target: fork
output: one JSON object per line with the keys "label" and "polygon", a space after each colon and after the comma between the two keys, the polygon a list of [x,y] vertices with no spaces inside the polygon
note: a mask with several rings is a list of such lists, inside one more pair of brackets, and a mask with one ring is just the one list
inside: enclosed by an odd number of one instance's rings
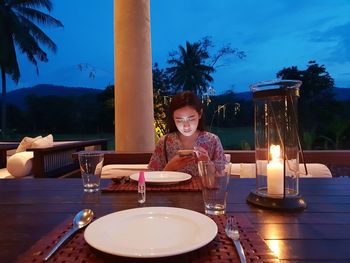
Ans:
{"label": "fork", "polygon": [[225,228],[226,235],[232,240],[235,246],[237,251],[240,258],[240,262],[242,263],[246,263],[246,259],[243,248],[239,240],[239,233],[237,227],[233,221],[233,218],[228,216]]}

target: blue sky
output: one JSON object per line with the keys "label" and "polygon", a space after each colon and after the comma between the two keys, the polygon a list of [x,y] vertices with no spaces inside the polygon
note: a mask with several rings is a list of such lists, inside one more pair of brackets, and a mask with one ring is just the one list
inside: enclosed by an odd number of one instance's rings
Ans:
{"label": "blue sky", "polygon": [[[245,59],[230,58],[227,66],[219,67],[215,73],[213,86],[218,94],[233,88],[235,92],[248,91],[251,83],[275,78],[277,72],[284,67],[295,66],[304,70],[309,60],[315,60],[320,64],[324,64],[338,87],[350,87],[350,0],[286,0],[282,1],[272,0],[247,0],[243,1],[233,0],[151,0],[151,29],[153,62],[158,62],[161,68],[167,67],[168,52],[177,50],[179,45],[185,45],[186,41],[195,42],[209,35],[216,47],[213,52],[226,43],[247,53]],[[8,90],[31,86],[41,83],[47,83],[59,85],[98,88],[102,89],[113,82],[113,0],[53,0],[54,9],[51,14],[64,24],[64,28],[44,29],[57,44],[58,50],[56,54],[49,53],[49,62],[39,64],[40,76],[36,75],[34,67],[20,54],[19,61],[21,69],[21,78],[18,85],[8,82]],[[92,71],[94,78],[88,77]]]}

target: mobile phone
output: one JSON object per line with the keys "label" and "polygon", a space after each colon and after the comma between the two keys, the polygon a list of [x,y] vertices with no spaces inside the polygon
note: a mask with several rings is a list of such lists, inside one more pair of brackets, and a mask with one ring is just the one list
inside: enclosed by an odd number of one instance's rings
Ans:
{"label": "mobile phone", "polygon": [[194,150],[180,150],[176,153],[181,157],[187,157],[194,156]]}

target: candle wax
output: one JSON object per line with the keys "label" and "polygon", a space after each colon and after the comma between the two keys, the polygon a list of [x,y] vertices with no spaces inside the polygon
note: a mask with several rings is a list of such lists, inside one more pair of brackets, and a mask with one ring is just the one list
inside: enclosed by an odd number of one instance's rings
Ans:
{"label": "candle wax", "polygon": [[273,160],[268,163],[267,168],[267,191],[269,195],[283,195],[283,190],[284,186],[283,181],[283,166],[281,162]]}

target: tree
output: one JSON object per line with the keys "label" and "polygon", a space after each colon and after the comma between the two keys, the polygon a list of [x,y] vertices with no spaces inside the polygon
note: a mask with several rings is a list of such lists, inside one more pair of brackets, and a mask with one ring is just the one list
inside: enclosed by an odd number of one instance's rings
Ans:
{"label": "tree", "polygon": [[162,94],[160,95],[166,95],[170,93],[171,91],[170,82],[169,77],[167,73],[164,69],[160,69],[157,62],[153,66],[152,72],[153,88],[153,92],[158,91]]}
{"label": "tree", "polygon": [[178,58],[174,57],[168,60],[168,63],[175,66],[167,68],[169,73],[170,73],[172,82],[175,87],[175,91],[182,90],[190,90],[200,95],[200,94],[204,93],[209,85],[213,80],[210,74],[214,72],[214,68],[211,66],[205,64],[205,60],[210,56],[207,51],[202,49],[201,44],[198,42],[192,44],[186,41],[186,48],[180,45],[179,48],[180,53]]}
{"label": "tree", "polygon": [[25,100],[27,105],[26,118],[28,121],[28,130],[32,132],[42,132],[53,133],[66,132],[70,129],[66,127],[75,127],[80,124],[72,119],[73,114],[71,113],[75,111],[76,104],[72,97],[50,96],[46,96],[28,95]]}
{"label": "tree", "polygon": [[332,90],[334,86],[334,81],[327,71],[324,65],[319,65],[314,61],[309,61],[308,66],[306,70],[299,70],[295,65],[289,68],[285,68],[277,73],[277,77],[281,77],[283,79],[294,79],[302,81],[301,91],[301,100],[308,101],[308,102],[329,100],[333,99],[334,95]]}
{"label": "tree", "polygon": [[170,81],[168,75],[165,70],[159,68],[157,63],[155,63],[152,70],[153,88],[153,99],[154,109],[155,131],[158,138],[157,139],[164,135],[166,132],[166,115],[168,107],[170,100]]}
{"label": "tree", "polygon": [[97,109],[99,113],[98,120],[98,124],[101,128],[101,132],[110,132],[114,133],[114,104],[115,106],[114,100],[115,102],[114,95],[114,85],[109,85],[98,96],[97,103],[98,103],[98,107]]}
{"label": "tree", "polygon": [[180,90],[191,90],[200,96],[206,92],[211,82],[213,82],[213,78],[211,75],[217,68],[225,65],[217,65],[218,61],[225,56],[230,55],[236,55],[240,58],[242,58],[246,55],[244,53],[235,49],[231,48],[229,44],[224,46],[211,57],[209,53],[209,49],[214,47],[211,41],[207,36],[200,41],[193,43],[187,41],[185,47],[179,45],[179,51],[170,53],[170,58],[167,62],[172,66],[166,69],[170,76],[170,80],[174,87],[176,92]]}
{"label": "tree", "polygon": [[0,0],[0,61],[2,88],[2,116],[1,127],[3,136],[6,130],[6,73],[10,76],[14,82],[18,83],[20,76],[20,70],[17,59],[16,46],[26,55],[29,60],[36,68],[37,75],[39,73],[38,66],[38,61],[44,62],[48,62],[48,57],[45,51],[41,48],[40,44],[44,45],[50,50],[55,52],[57,48],[55,43],[39,28],[37,24],[53,26],[64,26],[60,21],[41,11],[46,9],[49,13],[52,9],[52,0]]}
{"label": "tree", "polygon": [[321,135],[324,135],[328,133],[329,120],[333,118],[336,113],[337,109],[333,91],[334,85],[334,80],[327,71],[324,65],[319,65],[314,61],[310,61],[306,70],[300,70],[295,66],[283,69],[277,73],[277,77],[281,77],[283,79],[290,79],[301,80],[302,84],[300,88],[299,111],[299,119],[301,126],[302,134],[308,134],[312,132],[318,134],[318,136],[313,138],[315,139]]}

